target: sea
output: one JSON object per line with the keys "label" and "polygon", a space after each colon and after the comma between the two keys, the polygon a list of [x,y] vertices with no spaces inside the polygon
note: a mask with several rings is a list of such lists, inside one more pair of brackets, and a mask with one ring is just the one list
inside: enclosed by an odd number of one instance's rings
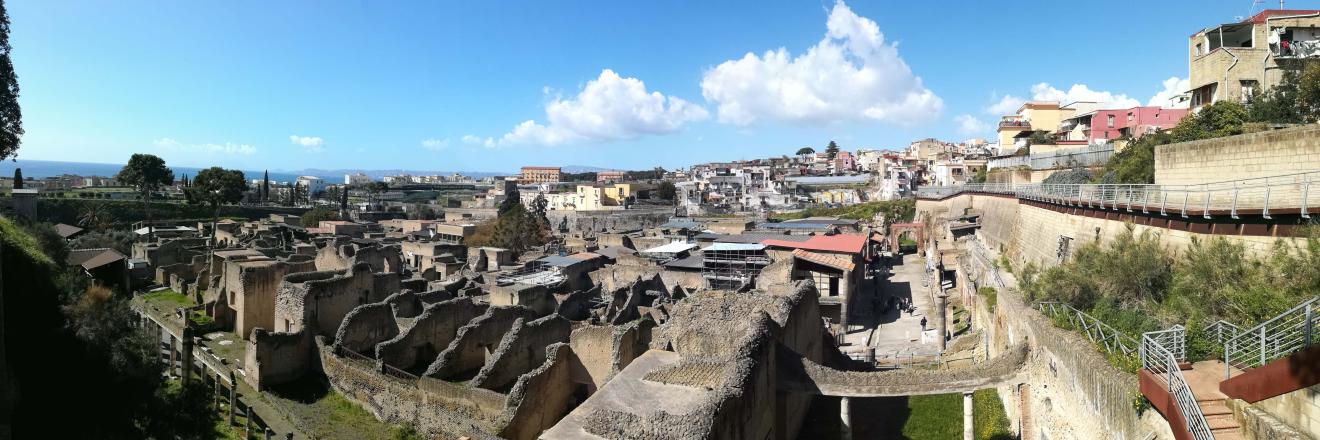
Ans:
{"label": "sea", "polygon": [[[24,178],[41,178],[69,174],[83,176],[96,176],[113,177],[122,168],[124,164],[116,164],[31,160],[21,159],[14,161],[8,160],[0,161],[0,176],[12,178],[15,168],[21,168]],[[285,172],[270,171],[270,180],[277,182],[292,182],[302,175]],[[194,177],[201,168],[170,166],[177,178],[184,174]],[[262,171],[243,170],[246,179],[260,179],[263,175]],[[329,180],[333,176],[316,176]],[[342,181],[344,176],[338,176],[337,181]]]}
{"label": "sea", "polygon": [[[15,168],[21,168],[25,178],[41,178],[69,174],[83,176],[96,176],[113,177],[122,168],[123,164],[91,163],[21,159],[0,161],[0,176],[11,177]],[[447,171],[374,170],[305,170],[301,172],[284,170],[269,170],[269,176],[272,182],[291,182],[302,176],[313,176],[322,178],[328,183],[342,183],[346,174],[361,172],[374,179],[379,179],[388,175],[408,174],[417,175],[448,175],[452,173]],[[177,178],[183,174],[194,177],[201,168],[170,166]],[[474,172],[458,171],[465,175],[478,178],[495,175],[509,175],[513,173]],[[242,170],[247,180],[263,178],[263,170]]]}

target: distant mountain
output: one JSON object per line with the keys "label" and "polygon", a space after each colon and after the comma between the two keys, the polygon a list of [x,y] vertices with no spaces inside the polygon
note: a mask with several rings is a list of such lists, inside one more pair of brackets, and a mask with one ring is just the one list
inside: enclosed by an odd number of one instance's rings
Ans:
{"label": "distant mountain", "polygon": [[289,171],[294,174],[319,176],[323,178],[342,177],[346,175],[360,173],[365,174],[374,179],[378,179],[388,176],[392,176],[404,174],[411,175],[450,175],[456,172],[463,175],[471,177],[479,178],[491,176],[504,176],[517,175],[516,172],[461,171],[406,170],[402,169],[376,170],[350,169],[305,169],[300,171]]}

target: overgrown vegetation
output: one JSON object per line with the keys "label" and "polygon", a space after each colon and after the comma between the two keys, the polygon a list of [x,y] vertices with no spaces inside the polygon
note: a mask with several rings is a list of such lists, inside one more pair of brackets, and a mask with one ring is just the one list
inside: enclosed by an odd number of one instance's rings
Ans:
{"label": "overgrown vegetation", "polygon": [[977,293],[984,299],[985,303],[990,311],[994,310],[997,304],[997,288],[986,286],[978,288]]}
{"label": "overgrown vegetation", "polygon": [[976,439],[993,440],[1009,440],[1014,438],[1010,423],[996,389],[980,389],[973,393],[973,430]]}
{"label": "overgrown vegetation", "polygon": [[1106,244],[1087,243],[1078,247],[1068,261],[1038,273],[1033,266],[1026,267],[1018,279],[1029,301],[1049,300],[1066,302],[1130,336],[1137,337],[1143,332],[1164,329],[1178,322],[1188,329],[1189,357],[1197,360],[1217,351],[1201,331],[1207,324],[1221,319],[1243,326],[1249,326],[1274,316],[1320,291],[1320,232],[1314,227],[1303,228],[1301,245],[1279,240],[1267,256],[1251,256],[1243,244],[1219,236],[1204,240],[1196,239],[1179,255],[1174,255],[1163,246],[1158,235],[1150,232],[1136,234],[1131,227]]}
{"label": "overgrown vegetation", "polygon": [[[2,263],[7,358],[19,393],[11,418],[14,438],[204,438],[213,435],[216,414],[207,408],[209,392],[199,382],[187,389],[163,380],[164,365],[159,361],[158,342],[138,326],[136,313],[129,308],[126,295],[88,284],[86,276],[64,267],[62,259],[52,257],[63,243],[43,243],[29,232],[49,225],[21,225],[0,216],[0,240],[3,244]],[[49,423],[52,414],[78,414],[80,423]]]}
{"label": "overgrown vegetation", "polygon": [[121,230],[108,230],[106,231],[96,231],[88,232],[74,239],[69,244],[69,248],[74,249],[111,248],[125,255],[131,255],[134,236],[132,232]]}
{"label": "overgrown vegetation", "polygon": [[915,214],[915,199],[900,199],[894,200],[868,202],[854,205],[830,208],[810,208],[797,212],[777,213],[770,215],[773,220],[789,220],[820,216],[859,220],[870,220],[878,213],[883,214],[887,223],[902,223],[911,222]]}
{"label": "overgrown vegetation", "polygon": [[321,221],[327,221],[340,220],[339,214],[330,208],[323,206],[318,206],[302,214],[300,221],[302,226],[306,228],[314,227],[318,227]]}
{"label": "overgrown vegetation", "polygon": [[547,202],[544,197],[539,195],[533,202],[533,208],[530,212],[520,201],[520,194],[516,190],[510,192],[500,206],[497,218],[479,224],[472,235],[465,241],[471,246],[492,246],[511,250],[515,252],[522,252],[533,247],[545,244],[551,235],[550,225],[546,213]]}

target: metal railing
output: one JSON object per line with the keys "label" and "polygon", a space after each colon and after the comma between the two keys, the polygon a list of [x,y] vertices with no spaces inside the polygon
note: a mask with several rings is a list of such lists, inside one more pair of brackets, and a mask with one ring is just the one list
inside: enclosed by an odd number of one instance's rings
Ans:
{"label": "metal railing", "polygon": [[1128,356],[1134,355],[1138,347],[1137,341],[1130,337],[1125,335],[1096,318],[1089,315],[1065,303],[1052,301],[1043,301],[1035,303],[1035,308],[1045,314],[1052,317],[1063,317],[1072,326],[1079,329],[1092,341],[1104,347],[1108,353],[1113,354],[1117,353]]}
{"label": "metal railing", "polygon": [[1185,328],[1176,325],[1168,330],[1144,333],[1140,347],[1140,356],[1142,368],[1164,383],[1183,416],[1186,428],[1195,440],[1214,440],[1208,423],[1200,409],[1195,397],[1181,372],[1178,362],[1186,360]]}
{"label": "metal railing", "polygon": [[1277,359],[1290,355],[1315,343],[1315,329],[1320,322],[1320,295],[1298,305],[1289,310],[1254,327],[1240,331],[1224,343],[1224,360],[1226,364],[1226,375],[1230,373],[1229,366],[1244,370],[1259,367]]}
{"label": "metal railing", "polygon": [[1241,331],[1240,327],[1230,322],[1221,319],[1207,326],[1203,331],[1208,335],[1214,335],[1217,344],[1224,344],[1229,340],[1236,337]]}
{"label": "metal railing", "polygon": [[1272,209],[1298,209],[1302,218],[1310,218],[1311,213],[1320,202],[1320,191],[1313,191],[1312,185],[1320,182],[1320,170],[1302,173],[1193,185],[1105,184],[1016,184],[1008,183],[918,187],[916,196],[926,198],[941,198],[964,192],[975,192],[1011,194],[1023,199],[1049,202],[1070,206],[1155,213],[1162,215],[1176,214],[1185,217],[1194,214],[1209,217],[1213,214],[1227,214],[1236,219],[1243,210],[1258,210],[1263,217],[1270,218]]}

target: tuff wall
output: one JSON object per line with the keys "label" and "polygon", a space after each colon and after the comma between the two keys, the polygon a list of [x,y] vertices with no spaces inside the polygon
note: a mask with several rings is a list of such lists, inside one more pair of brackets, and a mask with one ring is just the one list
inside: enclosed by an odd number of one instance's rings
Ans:
{"label": "tuff wall", "polygon": [[1163,185],[1189,185],[1315,171],[1320,167],[1320,129],[1320,125],[1311,124],[1298,127],[1158,146],[1155,152],[1155,183]]}

